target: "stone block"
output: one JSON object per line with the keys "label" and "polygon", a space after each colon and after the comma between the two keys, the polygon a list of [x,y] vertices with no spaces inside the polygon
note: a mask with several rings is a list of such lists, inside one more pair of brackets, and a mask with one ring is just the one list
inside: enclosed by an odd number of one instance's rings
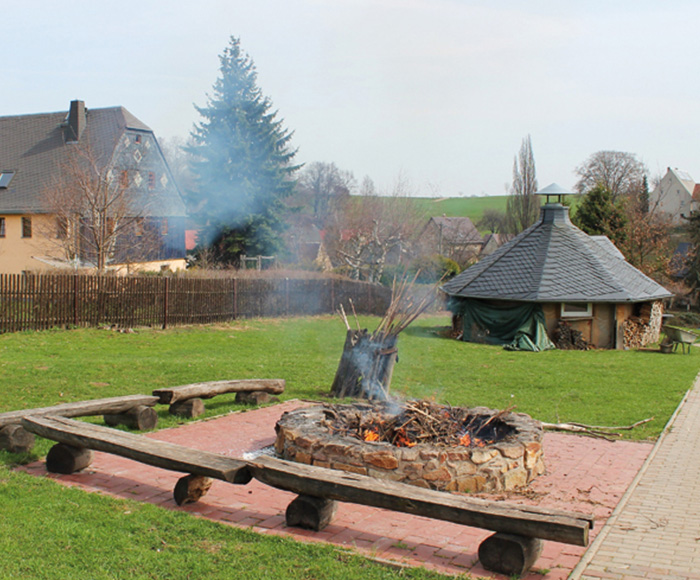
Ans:
{"label": "stone block", "polygon": [[365,462],[373,466],[386,470],[395,470],[398,466],[398,460],[390,451],[385,450],[364,452],[362,457]]}

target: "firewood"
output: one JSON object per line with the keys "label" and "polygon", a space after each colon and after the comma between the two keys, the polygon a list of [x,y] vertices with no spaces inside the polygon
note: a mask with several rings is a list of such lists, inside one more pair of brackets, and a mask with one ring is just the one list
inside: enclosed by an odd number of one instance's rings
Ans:
{"label": "firewood", "polygon": [[609,441],[613,441],[615,437],[622,437],[620,431],[631,430],[639,426],[652,421],[655,417],[651,417],[626,426],[595,426],[572,422],[566,423],[550,423],[542,422],[542,428],[551,430],[578,433],[593,437],[605,439]]}

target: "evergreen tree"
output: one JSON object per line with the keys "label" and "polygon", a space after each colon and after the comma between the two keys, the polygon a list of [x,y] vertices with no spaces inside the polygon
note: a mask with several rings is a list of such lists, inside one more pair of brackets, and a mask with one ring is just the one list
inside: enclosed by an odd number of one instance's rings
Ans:
{"label": "evergreen tree", "polygon": [[286,130],[269,100],[257,85],[257,74],[253,61],[241,48],[239,39],[231,36],[230,43],[220,57],[220,73],[205,107],[195,107],[203,119],[192,131],[192,144],[187,149],[193,156],[192,169],[197,187],[188,197],[201,230],[200,241],[213,255],[217,262],[236,265],[241,254],[271,254],[278,251],[283,224],[281,220],[281,200],[295,190],[294,173],[299,167],[291,163],[297,151],[290,148],[291,133]]}
{"label": "evergreen tree", "polygon": [[589,235],[605,235],[618,245],[624,241],[626,220],[623,208],[613,201],[612,193],[606,187],[599,185],[590,190],[584,197],[572,219],[574,224]]}

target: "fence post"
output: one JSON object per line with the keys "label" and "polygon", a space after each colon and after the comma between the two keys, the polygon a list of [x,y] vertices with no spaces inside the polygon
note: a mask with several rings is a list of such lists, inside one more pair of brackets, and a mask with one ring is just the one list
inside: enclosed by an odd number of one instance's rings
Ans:
{"label": "fence post", "polygon": [[238,297],[237,288],[237,280],[235,277],[233,280],[233,316],[234,320],[238,318],[237,297]]}
{"label": "fence post", "polygon": [[163,311],[163,323],[162,328],[165,329],[167,328],[168,317],[169,297],[169,277],[165,276],[164,279],[164,297],[163,304],[164,302]]}
{"label": "fence post", "polygon": [[73,300],[73,322],[75,327],[77,327],[79,322],[79,315],[78,310],[79,306],[78,287],[79,276],[77,274],[73,276],[74,287]]}

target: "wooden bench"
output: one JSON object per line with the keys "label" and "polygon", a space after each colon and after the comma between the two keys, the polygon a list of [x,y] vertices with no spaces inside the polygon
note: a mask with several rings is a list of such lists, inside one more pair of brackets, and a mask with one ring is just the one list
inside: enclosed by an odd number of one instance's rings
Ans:
{"label": "wooden bench", "polygon": [[208,491],[212,478],[235,484],[247,484],[253,477],[245,462],[222,455],[157,440],[140,435],[61,417],[50,416],[34,417],[23,418],[22,424],[25,429],[42,437],[59,442],[49,451],[46,461],[48,471],[60,473],[72,473],[88,466],[92,460],[92,449],[129,458],[139,462],[169,470],[187,473],[188,475],[179,479],[174,490],[175,501],[179,505],[196,501]]}
{"label": "wooden bench", "polygon": [[157,416],[152,407],[159,402],[158,396],[146,395],[130,395],[54,405],[49,407],[29,409],[0,413],[0,449],[6,449],[14,453],[30,452],[34,444],[34,437],[22,427],[21,422],[26,416],[51,416],[74,417],[104,415],[105,421],[111,424],[125,423],[134,428],[149,429],[154,428],[157,422]]}
{"label": "wooden bench", "polygon": [[284,379],[246,379],[244,380],[228,380],[197,383],[153,390],[153,395],[158,397],[160,403],[170,405],[169,412],[175,415],[194,417],[201,415],[205,408],[202,399],[208,399],[223,394],[236,392],[236,402],[260,404],[269,402],[271,399],[270,395],[280,394],[284,391],[286,383]]}
{"label": "wooden bench", "polygon": [[489,530],[497,532],[484,540],[479,547],[479,558],[485,568],[508,575],[525,573],[541,554],[543,539],[581,546],[587,546],[589,531],[593,526],[593,518],[587,515],[537,507],[504,503],[420,488],[410,485],[262,456],[249,462],[156,440],[144,436],[54,416],[24,417],[22,424],[28,431],[59,442],[47,455],[47,470],[65,473],[86,467],[91,457],[80,459],[90,448],[119,455],[162,468],[190,474],[178,480],[174,493],[178,505],[199,500],[208,490],[213,478],[231,483],[244,484],[254,477],[267,485],[299,494],[286,509],[287,525],[320,530],[331,521],[339,501],[373,506]]}

